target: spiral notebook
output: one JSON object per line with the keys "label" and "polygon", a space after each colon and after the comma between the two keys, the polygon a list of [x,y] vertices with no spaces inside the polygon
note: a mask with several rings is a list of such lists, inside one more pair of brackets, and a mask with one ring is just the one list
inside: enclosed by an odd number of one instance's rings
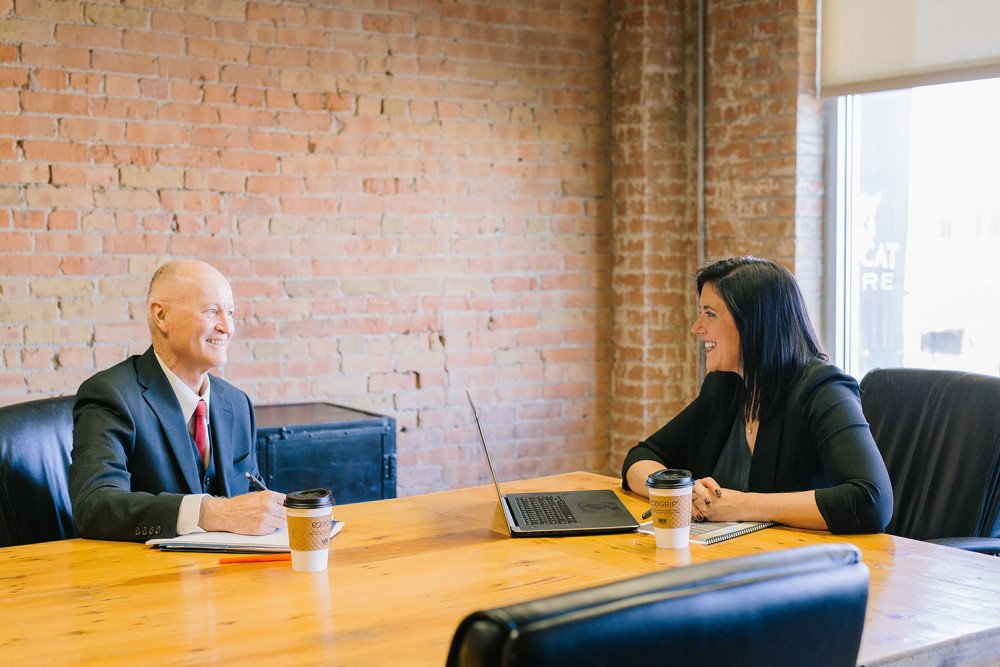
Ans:
{"label": "spiral notebook", "polygon": [[695,544],[708,545],[744,535],[778,524],[773,521],[763,522],[692,522],[690,529],[690,542]]}

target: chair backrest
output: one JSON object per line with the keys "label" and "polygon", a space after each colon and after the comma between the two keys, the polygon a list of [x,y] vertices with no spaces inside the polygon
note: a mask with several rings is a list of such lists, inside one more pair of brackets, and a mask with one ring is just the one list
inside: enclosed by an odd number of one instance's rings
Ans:
{"label": "chair backrest", "polygon": [[893,486],[894,511],[886,533],[922,540],[951,537],[1000,537],[998,518],[1000,482],[1000,377],[955,371],[912,369],[874,369],[865,376],[860,385],[862,407],[876,443],[883,457]]}
{"label": "chair backrest", "polygon": [[56,540],[76,537],[68,489],[67,474],[72,446],[73,421],[72,416],[73,396],[31,401],[0,408],[0,547]]}
{"label": "chair backrest", "polygon": [[855,546],[840,543],[803,547],[671,569],[561,595],[471,614],[461,622],[454,636],[447,661],[448,667],[601,666],[617,664],[739,665],[855,665],[863,627],[870,575]]}

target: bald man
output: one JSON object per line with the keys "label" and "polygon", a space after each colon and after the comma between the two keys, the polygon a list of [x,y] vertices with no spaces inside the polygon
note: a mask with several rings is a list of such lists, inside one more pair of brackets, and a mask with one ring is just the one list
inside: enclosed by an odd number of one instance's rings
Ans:
{"label": "bald man", "polygon": [[245,472],[257,476],[255,417],[248,395],[208,372],[226,364],[228,345],[234,335],[234,300],[228,280],[210,265],[191,259],[163,264],[152,277],[147,299],[147,318],[153,344],[142,356],[134,356],[87,379],[76,393],[72,458],[69,470],[69,488],[75,525],[80,536],[99,539],[142,541],[204,531],[224,531],[251,535],[268,534],[284,524],[283,495],[269,491],[252,492]]}

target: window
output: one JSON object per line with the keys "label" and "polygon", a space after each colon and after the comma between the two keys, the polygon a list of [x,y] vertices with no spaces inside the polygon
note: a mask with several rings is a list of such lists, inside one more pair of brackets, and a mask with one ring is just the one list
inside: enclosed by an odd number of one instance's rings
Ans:
{"label": "window", "polygon": [[896,366],[957,369],[990,374],[1000,374],[1000,119],[1000,78],[893,91],[845,96],[828,103],[828,158],[827,267],[827,293],[833,296],[825,312],[824,339],[833,359],[859,380],[871,368]]}

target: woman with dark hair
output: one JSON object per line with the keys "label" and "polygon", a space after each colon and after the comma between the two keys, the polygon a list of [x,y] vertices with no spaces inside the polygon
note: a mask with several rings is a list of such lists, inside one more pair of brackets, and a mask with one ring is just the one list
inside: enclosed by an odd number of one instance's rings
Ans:
{"label": "woman with dark hair", "polygon": [[862,412],[857,381],[828,362],[813,330],[798,286],[790,271],[771,261],[746,256],[714,262],[695,274],[700,313],[690,331],[703,340],[708,373],[698,397],[665,426],[630,450],[623,464],[623,487],[645,496],[647,475],[665,467],[689,469],[695,478],[691,516],[698,521],[773,521],[802,528],[827,529],[835,533],[882,532],[892,515],[892,490],[886,469]]}

